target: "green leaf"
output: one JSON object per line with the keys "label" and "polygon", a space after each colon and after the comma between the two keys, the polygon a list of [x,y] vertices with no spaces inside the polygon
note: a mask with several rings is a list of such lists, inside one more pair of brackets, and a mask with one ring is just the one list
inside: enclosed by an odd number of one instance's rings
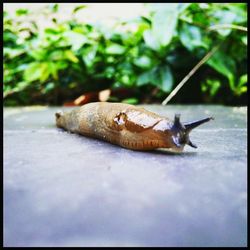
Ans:
{"label": "green leaf", "polygon": [[49,68],[50,72],[55,80],[58,80],[58,72],[57,63],[49,62]]}
{"label": "green leaf", "polygon": [[41,77],[41,63],[39,62],[32,62],[34,63],[30,63],[27,67],[24,72],[24,77],[25,81],[30,82],[37,80]]}
{"label": "green leaf", "polygon": [[202,40],[202,36],[200,28],[199,28],[196,26],[185,23],[182,23],[181,27],[180,25],[179,36],[181,42],[188,50],[192,51],[196,48],[198,47],[202,47],[206,48],[208,47]]}
{"label": "green leaf", "polygon": [[143,73],[137,78],[137,86],[141,86],[147,84],[151,84],[157,86],[161,88],[162,80],[161,71],[161,67],[155,67],[151,69],[150,70]]}
{"label": "green leaf", "polygon": [[58,35],[62,32],[61,31],[55,28],[45,28],[44,32],[46,33],[44,34],[51,35]]}
{"label": "green leaf", "polygon": [[121,79],[120,79],[123,84],[127,86],[131,86],[133,83],[131,81],[129,76],[127,75],[122,75]]}
{"label": "green leaf", "polygon": [[87,49],[84,53],[82,57],[82,58],[85,63],[87,67],[91,67],[94,63],[94,59],[95,59],[98,47],[97,45],[92,47],[91,46],[88,50]]}
{"label": "green leaf", "polygon": [[140,86],[150,83],[152,78],[152,70],[145,72],[138,76],[137,81],[137,86]]}
{"label": "green leaf", "polygon": [[49,15],[53,14],[58,12],[59,6],[59,4],[55,3],[56,4],[52,3],[50,5],[49,3],[43,11],[44,14]]}
{"label": "green leaf", "polygon": [[77,57],[75,56],[71,50],[67,50],[63,53],[65,53],[65,57],[71,61],[75,63],[78,63],[79,61]]}
{"label": "green leaf", "polygon": [[126,98],[128,99],[124,99],[123,98],[122,103],[133,104],[137,104],[138,103],[138,99],[136,98]]}
{"label": "green leaf", "polygon": [[239,80],[239,85],[237,86],[242,86],[246,84],[248,80],[248,76],[249,75],[245,74],[241,76]]}
{"label": "green leaf", "polygon": [[58,70],[62,69],[66,69],[68,66],[68,62],[63,61],[59,61],[57,62],[56,63],[56,67]]}
{"label": "green leaf", "polygon": [[172,4],[165,4],[164,8],[157,11],[153,17],[152,24],[152,34],[153,36],[158,42],[161,46],[167,46],[171,41],[175,33],[176,26],[178,18],[178,4],[174,3],[170,3]]}
{"label": "green leaf", "polygon": [[106,68],[104,74],[105,72],[105,77],[110,78],[112,78],[114,76],[115,72],[115,68],[111,66],[110,66]]}
{"label": "green leaf", "polygon": [[138,58],[135,58],[134,60],[134,64],[139,67],[142,68],[149,68],[151,65],[151,58],[147,56],[142,56]]}
{"label": "green leaf", "polygon": [[[242,9],[237,7],[237,4],[228,4],[228,7],[231,9],[215,9],[212,13],[213,17],[215,18],[217,22],[215,23],[216,25],[225,24],[234,24],[241,23],[247,20],[246,11],[242,10]],[[232,29],[228,28],[226,29],[216,29],[217,32],[222,36],[227,36],[231,33]]]}
{"label": "green leaf", "polygon": [[39,61],[39,60],[43,60],[47,57],[46,53],[47,53],[46,49],[36,49],[34,50],[30,50],[28,53],[35,59]]}
{"label": "green leaf", "polygon": [[3,11],[3,16],[4,18],[8,17],[8,12],[7,11]]}
{"label": "green leaf", "polygon": [[51,7],[52,12],[54,13],[58,12],[59,6],[58,4],[53,4]]}
{"label": "green leaf", "polygon": [[25,64],[20,64],[16,69],[17,72],[21,72],[25,70],[29,64],[23,63]]}
{"label": "green leaf", "polygon": [[[144,16],[139,16],[139,19],[141,19],[143,25],[145,22],[146,24],[151,25],[151,21],[148,17]],[[141,24],[140,23],[140,25],[141,25]],[[146,27],[147,27],[147,26],[146,25]]]}
{"label": "green leaf", "polygon": [[235,61],[229,56],[223,52],[219,50],[207,61],[207,64],[223,75],[228,78],[230,86],[230,87],[233,91],[234,87],[234,80],[235,80],[234,76],[236,68]]}
{"label": "green leaf", "polygon": [[233,18],[234,23],[240,23],[247,22],[247,3],[230,3],[232,4],[227,4],[228,12],[234,13],[235,17],[234,20]]}
{"label": "green leaf", "polygon": [[234,22],[237,17],[237,14],[232,11],[231,11],[224,9],[218,9],[214,10],[212,14],[214,18],[215,17],[218,21],[218,23],[222,24],[225,23],[230,24]]}
{"label": "green leaf", "polygon": [[160,69],[161,85],[162,86],[160,86],[162,90],[166,92],[170,92],[172,88],[173,84],[173,78],[172,73],[169,67],[170,66],[165,66]]}
{"label": "green leaf", "polygon": [[[61,61],[65,59],[65,55],[63,50],[54,50],[56,51],[52,51],[49,56],[49,59],[52,61]],[[46,58],[44,54],[43,53],[43,57]]]}
{"label": "green leaf", "polygon": [[246,45],[247,47],[247,36],[243,36],[241,39],[245,46]]}
{"label": "green leaf", "polygon": [[156,50],[156,51],[160,49],[160,43],[156,39],[153,34],[151,30],[145,30],[143,34],[143,37],[145,42],[148,47],[154,50]]}
{"label": "green leaf", "polygon": [[201,88],[203,92],[204,92],[208,91],[210,96],[215,96],[215,95],[218,91],[221,86],[221,84],[219,80],[217,80],[207,79],[206,81],[201,84]]}
{"label": "green leaf", "polygon": [[82,9],[84,9],[88,7],[85,5],[79,5],[81,6],[76,6],[78,7],[74,8],[73,13],[75,13]]}
{"label": "green leaf", "polygon": [[45,82],[48,78],[50,74],[50,72],[48,63],[44,62],[45,63],[41,63],[41,70],[40,68],[41,72],[40,79],[41,82]]}
{"label": "green leaf", "polygon": [[42,90],[42,93],[45,94],[49,92],[55,88],[55,83],[53,82],[48,82]]}
{"label": "green leaf", "polygon": [[70,31],[65,32],[64,34],[66,38],[72,46],[72,50],[75,51],[76,51],[81,48],[84,44],[88,42],[88,40],[85,35],[78,32]]}
{"label": "green leaf", "polygon": [[245,74],[240,77],[238,85],[235,87],[234,91],[236,95],[240,96],[242,94],[247,92],[248,86],[247,88],[247,83],[248,79],[247,74]]}
{"label": "green leaf", "polygon": [[191,4],[192,3],[179,3],[178,8],[178,10],[179,14],[185,11]]}
{"label": "green leaf", "polygon": [[17,38],[18,38],[16,34],[14,34],[11,32],[7,32],[9,31],[3,33],[4,43],[4,44],[6,43],[10,43],[8,42],[16,44],[16,42]]}
{"label": "green leaf", "polygon": [[15,88],[16,91],[22,91],[23,90],[30,85],[30,83],[23,81],[19,82],[18,82],[16,87]]}
{"label": "green leaf", "polygon": [[124,48],[126,47],[116,44],[111,44],[113,45],[108,46],[105,51],[106,51],[107,54],[117,54],[119,55],[124,53],[126,49]]}
{"label": "green leaf", "polygon": [[20,81],[22,82],[18,82],[16,86],[14,88],[10,88],[10,86],[5,86],[4,84],[4,93],[3,97],[5,98],[7,96],[11,94],[25,90],[25,88],[27,88],[30,84],[31,83],[24,81]]}
{"label": "green leaf", "polygon": [[26,51],[23,49],[8,48],[4,48],[3,50],[4,54],[4,56],[8,56],[11,60],[12,59],[21,55],[22,53],[23,55]]}
{"label": "green leaf", "polygon": [[247,92],[248,89],[247,86],[241,86],[239,90],[240,91],[235,92],[239,95],[240,95]]}
{"label": "green leaf", "polygon": [[248,89],[247,84],[248,79],[247,74],[245,74],[240,77],[238,85],[235,87],[234,92],[235,94],[239,96],[247,92]]}
{"label": "green leaf", "polygon": [[28,14],[28,9],[18,9],[17,11],[16,9],[16,14],[17,16],[26,15]]}

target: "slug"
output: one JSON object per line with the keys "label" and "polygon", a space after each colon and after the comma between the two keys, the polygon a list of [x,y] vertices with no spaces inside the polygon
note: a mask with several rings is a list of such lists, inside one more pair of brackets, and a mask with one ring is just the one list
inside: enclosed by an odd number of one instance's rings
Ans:
{"label": "slug", "polygon": [[57,127],[62,128],[70,132],[79,134],[104,140],[122,147],[134,150],[151,150],[159,148],[165,148],[177,152],[181,152],[186,144],[197,149],[197,146],[190,141],[189,136],[190,131],[196,127],[214,118],[210,117],[196,121],[182,124],[180,121],[180,115],[176,114],[173,122],[168,118],[146,110],[142,108],[127,104],[120,103],[94,102],[82,106],[78,109],[65,113],[59,112],[56,113],[56,123]]}

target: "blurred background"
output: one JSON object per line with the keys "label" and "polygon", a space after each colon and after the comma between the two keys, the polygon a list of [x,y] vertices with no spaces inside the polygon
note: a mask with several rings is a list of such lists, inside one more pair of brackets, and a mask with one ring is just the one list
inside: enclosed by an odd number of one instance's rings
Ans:
{"label": "blurred background", "polygon": [[31,4],[5,3],[4,7],[3,48],[4,58],[3,62],[4,74],[3,95],[4,93],[4,106],[42,105],[55,105],[74,106],[93,101],[111,101],[135,104],[152,103],[161,103],[200,60],[210,51],[219,44],[219,49],[215,53],[186,83],[170,103],[187,104],[203,103],[208,104],[247,105],[247,3],[166,3],[148,4],[108,3],[80,4],[70,3],[48,4],[37,3]]}

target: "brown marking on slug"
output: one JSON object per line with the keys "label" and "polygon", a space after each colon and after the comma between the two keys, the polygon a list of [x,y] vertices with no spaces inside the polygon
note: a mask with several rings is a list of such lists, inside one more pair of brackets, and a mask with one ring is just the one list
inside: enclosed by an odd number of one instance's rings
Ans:
{"label": "brown marking on slug", "polygon": [[123,147],[135,150],[150,150],[158,148],[167,148],[176,151],[183,151],[184,146],[187,144],[193,147],[197,147],[189,140],[189,134],[192,129],[214,118],[211,117],[194,122],[181,124],[180,119],[180,115],[175,115],[174,121],[141,108],[132,105],[120,103],[95,102],[83,105],[81,108],[65,113],[56,113],[56,123],[57,127],[63,128],[68,131],[86,136],[98,138]]}

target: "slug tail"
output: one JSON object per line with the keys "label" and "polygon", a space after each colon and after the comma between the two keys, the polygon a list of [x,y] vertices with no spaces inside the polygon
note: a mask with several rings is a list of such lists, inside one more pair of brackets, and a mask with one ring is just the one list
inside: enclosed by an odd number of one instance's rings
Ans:
{"label": "slug tail", "polygon": [[62,122],[63,112],[61,111],[59,111],[55,113],[56,121],[56,126],[58,127],[62,127]]}

